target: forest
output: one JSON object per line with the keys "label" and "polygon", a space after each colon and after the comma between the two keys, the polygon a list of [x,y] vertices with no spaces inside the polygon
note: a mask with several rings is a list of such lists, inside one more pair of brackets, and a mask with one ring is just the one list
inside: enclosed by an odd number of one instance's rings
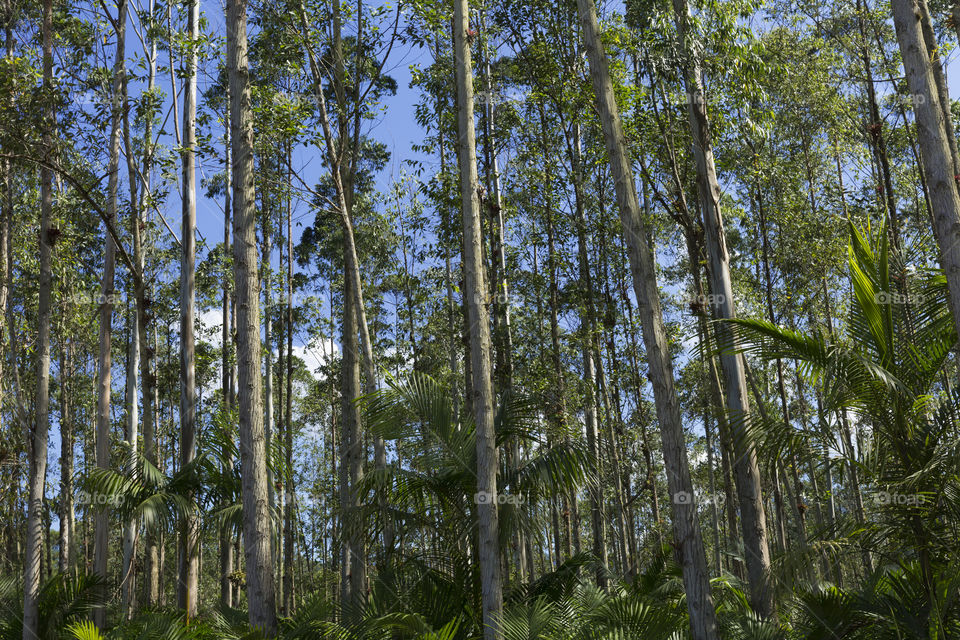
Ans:
{"label": "forest", "polygon": [[0,636],[0,640],[268,639],[381,640],[949,640],[960,638],[960,104],[949,95],[960,38],[960,1],[921,0],[204,0],[0,0]]}

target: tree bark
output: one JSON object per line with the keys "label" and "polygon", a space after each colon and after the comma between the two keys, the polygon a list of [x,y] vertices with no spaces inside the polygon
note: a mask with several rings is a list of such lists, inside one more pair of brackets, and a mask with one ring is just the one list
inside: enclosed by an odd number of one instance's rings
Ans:
{"label": "tree bark", "polygon": [[243,529],[249,622],[270,637],[276,633],[275,591],[270,543],[271,532],[267,485],[266,447],[261,400],[259,291],[257,269],[255,201],[253,155],[253,123],[249,79],[247,35],[247,0],[229,0],[227,7],[227,64],[230,86],[231,116],[231,138],[233,159],[234,241],[233,252],[237,315],[237,340],[239,431],[243,504]]}
{"label": "tree bark", "polygon": [[627,243],[632,276],[639,309],[660,427],[669,489],[672,495],[674,543],[681,566],[693,640],[717,639],[716,620],[702,538],[699,526],[682,425],[680,407],[674,386],[672,366],[655,277],[654,255],[647,242],[648,234],[643,221],[624,135],[606,57],[602,47],[596,9],[592,0],[578,0],[580,19],[590,65],[590,74],[600,115],[607,152],[615,185],[616,197]]}
{"label": "tree bark", "polygon": [[[131,235],[134,239],[134,264],[141,277],[133,279],[134,311],[131,315],[128,302],[129,336],[127,360],[125,440],[129,449],[126,463],[127,473],[134,474],[139,459],[137,454],[139,423],[138,375],[143,348],[139,326],[143,315],[140,311],[142,304],[137,293],[143,286],[143,270],[142,245],[139,238],[141,221],[137,195],[137,182],[135,160],[131,143],[129,121],[129,110],[125,109],[123,117],[123,140],[126,159],[130,197],[130,210],[129,222]],[[132,518],[123,525],[121,589],[124,619],[132,617],[135,601],[135,561],[137,526],[137,518]],[[127,81],[123,81],[124,104],[127,104]]]}
{"label": "tree bark", "polygon": [[[195,42],[198,36],[199,20],[199,0],[189,0],[187,35],[189,42],[186,64],[186,78],[183,101],[182,176],[181,270],[180,277],[180,428],[181,432],[180,453],[181,470],[191,464],[196,456],[196,365],[194,327],[195,316],[196,208],[196,177],[195,164],[197,71],[197,54]],[[178,605],[186,611],[187,620],[196,617],[198,605],[199,571],[199,516],[191,508],[182,524],[179,546],[180,554]]]}
{"label": "tree bark", "polygon": [[[234,384],[231,341],[232,337],[231,324],[232,308],[230,282],[225,276],[222,291],[222,322],[221,333],[222,351],[221,374],[221,389],[224,414],[227,418],[227,424],[232,424]],[[230,93],[228,88],[225,115],[225,156],[224,167],[225,179],[224,202],[223,255],[225,264],[232,247],[231,242],[232,207],[232,168],[230,144]],[[234,570],[234,559],[232,541],[233,531],[229,529],[220,532],[220,579],[221,605],[226,608],[234,606],[234,589],[231,575]],[[225,439],[234,439],[232,429],[228,429],[223,435]],[[227,462],[230,468],[234,468],[232,456]]]}
{"label": "tree bark", "polygon": [[[41,167],[41,213],[39,242],[38,331],[36,346],[37,358],[37,381],[35,407],[35,419],[29,443],[29,490],[24,573],[24,601],[23,640],[35,640],[39,631],[39,612],[38,605],[41,577],[41,557],[45,532],[43,519],[44,495],[47,461],[49,420],[50,340],[53,246],[55,237],[51,235],[52,201],[52,173],[49,168]],[[42,29],[43,51],[43,85],[46,91],[52,91],[53,72],[52,0],[45,0],[43,7]],[[52,129],[55,123],[51,95],[45,95],[49,106],[45,107],[44,146],[49,153],[53,150]]]}
{"label": "tree bark", "polygon": [[[105,238],[104,260],[101,284],[101,296],[97,386],[96,463],[98,468],[107,469],[110,465],[110,442],[111,420],[110,408],[112,355],[111,349],[113,312],[115,292],[114,281],[116,258],[116,246],[110,233]],[[126,0],[120,0],[118,5],[116,58],[113,71],[112,120],[109,142],[107,219],[115,228],[117,219],[120,139],[122,116],[122,91],[125,75],[125,39],[127,4]],[[96,511],[94,543],[94,573],[106,578],[108,557],[109,519],[106,510],[102,508]],[[102,606],[94,610],[94,621],[98,628],[104,629],[106,611]]]}
{"label": "tree bark", "polygon": [[485,640],[497,640],[502,637],[500,626],[503,604],[500,563],[497,481],[498,455],[493,417],[494,407],[490,360],[491,340],[488,311],[485,302],[486,289],[482,250],[482,234],[480,217],[474,116],[473,112],[474,98],[470,45],[468,41],[469,12],[466,0],[456,0],[454,4],[453,32],[456,63],[458,146],[463,233],[464,296],[466,300],[470,327],[470,358],[472,365],[472,404],[476,427],[477,467],[478,558],[481,577],[482,620]]}
{"label": "tree bark", "polygon": [[[143,220],[132,226],[133,233],[134,259],[142,276],[135,286],[136,305],[138,321],[140,356],[140,375],[143,387],[143,446],[145,460],[155,466],[157,462],[156,455],[156,420],[157,394],[156,376],[153,372],[153,359],[156,349],[150,347],[150,323],[152,319],[149,308],[152,303],[149,299],[145,273],[146,264],[141,227],[145,228],[145,207],[150,194],[151,176],[155,144],[153,136],[154,111],[145,114],[144,130],[144,152],[142,176],[143,185],[139,210]],[[145,528],[144,588],[145,602],[148,607],[156,606],[160,587],[159,561],[156,530],[155,524]],[[148,41],[148,91],[154,90],[156,71],[156,41],[151,37]],[[154,0],[150,0],[149,11],[153,12]],[[133,159],[128,151],[128,165]],[[131,181],[133,181],[133,170],[128,168],[131,173]]]}
{"label": "tree bark", "polygon": [[915,0],[892,0],[891,5],[894,23],[910,91],[916,98],[914,108],[924,171],[930,192],[934,232],[941,255],[941,266],[945,271],[950,297],[950,305],[955,325],[960,333],[960,202],[952,155],[947,137],[947,127],[929,56],[922,34],[920,10]]}
{"label": "tree bark", "polygon": [[[768,618],[775,615],[766,522],[756,452],[746,434],[745,425],[750,412],[742,355],[727,349],[720,357],[726,395],[726,407],[730,417],[736,459],[734,464],[739,499],[749,585],[752,606],[761,617]],[[716,319],[731,319],[736,317],[725,235],[720,207],[720,190],[714,162],[711,137],[699,62],[694,53],[689,51],[684,71],[690,129],[693,140],[693,152],[696,164],[698,188],[702,209],[711,294],[711,311]],[[685,0],[674,0],[674,9],[680,40],[685,43],[688,36],[689,6]],[[730,328],[722,324],[716,329],[721,345],[730,342]]]}
{"label": "tree bark", "polygon": [[[287,295],[286,318],[286,336],[287,340],[286,367],[285,422],[284,429],[285,481],[284,541],[283,608],[284,615],[292,617],[294,604],[294,582],[293,569],[295,561],[294,554],[294,489],[293,466],[293,381],[293,266],[292,211],[290,198],[288,195],[286,212],[287,270],[286,277]],[[290,153],[288,148],[287,166],[290,167]],[[289,183],[290,175],[288,172],[288,188],[292,187]]]}

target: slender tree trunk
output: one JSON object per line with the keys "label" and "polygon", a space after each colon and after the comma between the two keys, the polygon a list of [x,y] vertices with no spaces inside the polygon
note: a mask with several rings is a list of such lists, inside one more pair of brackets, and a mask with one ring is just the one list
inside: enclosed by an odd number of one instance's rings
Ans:
{"label": "slender tree trunk", "polygon": [[[751,601],[751,605],[761,617],[768,618],[774,615],[773,592],[766,524],[756,452],[745,431],[744,425],[750,412],[742,355],[727,349],[720,357],[726,393],[726,407],[731,417],[730,425],[734,430],[735,467]],[[691,51],[684,70],[692,145],[696,165],[698,189],[702,208],[713,316],[719,319],[736,318],[723,221],[720,206],[720,190],[714,162],[711,137],[699,61]],[[688,35],[689,7],[686,0],[674,0],[674,10],[681,42],[686,42]],[[718,328],[718,338],[722,345],[730,341],[730,327],[721,324]]]}
{"label": "slender tree trunk", "polygon": [[880,115],[874,83],[872,64],[864,18],[864,8],[862,0],[857,0],[857,21],[861,39],[861,47],[860,52],[864,67],[865,82],[870,120],[867,128],[871,146],[874,151],[880,174],[878,188],[881,192],[881,198],[890,220],[889,228],[894,247],[899,247],[899,224],[893,189],[889,159],[885,138],[883,134],[883,121]]}
{"label": "slender tree trunk", "polygon": [[488,313],[484,300],[486,290],[482,251],[482,240],[476,160],[476,145],[473,110],[474,102],[470,44],[467,38],[469,27],[469,12],[466,0],[455,0],[453,24],[457,91],[458,155],[460,171],[460,192],[463,222],[463,239],[464,291],[470,324],[470,357],[472,364],[472,402],[476,427],[477,467],[478,558],[481,578],[482,620],[485,640],[499,640],[502,636],[500,626],[503,604],[500,563],[497,480],[498,456],[493,418],[494,402],[492,389],[490,356],[491,340]]}
{"label": "slender tree trunk", "polygon": [[[554,385],[552,395],[551,410],[554,426],[558,434],[566,434],[565,376],[562,366],[558,314],[559,300],[558,269],[553,207],[552,202],[551,175],[548,170],[545,180],[546,185],[544,213],[547,237],[550,309],[551,358],[553,367]],[[564,495],[563,519],[566,545],[565,549],[567,559],[572,555],[572,533],[570,499]],[[545,132],[541,132],[541,152],[547,157],[547,145]],[[556,563],[559,567],[561,552],[559,539],[557,541],[555,553],[557,557]],[[541,123],[546,124],[542,101],[539,106]]]}
{"label": "slender tree trunk", "polygon": [[[494,377],[494,394],[511,393],[513,386],[512,338],[510,308],[509,286],[505,253],[505,230],[502,209],[500,177],[497,148],[494,136],[495,97],[490,60],[489,45],[490,36],[486,23],[486,13],[481,13],[481,24],[484,46],[482,65],[486,92],[484,103],[484,135],[486,162],[486,180],[490,197],[481,199],[481,215],[484,208],[488,211],[491,242],[491,279],[490,286],[493,310],[493,332],[492,339],[496,354]],[[516,553],[516,564],[518,577],[521,582],[525,580],[527,571],[526,546],[523,533],[518,528],[514,532],[512,543]],[[516,469],[520,464],[520,454],[519,442],[514,439],[507,453],[507,464]],[[522,510],[524,505],[517,505],[515,509]]]}
{"label": "slender tree trunk", "polygon": [[[625,487],[629,487],[629,475],[621,466],[621,448],[623,425],[618,378],[616,348],[617,321],[609,286],[609,255],[602,217],[599,235],[601,268],[594,281],[603,281],[603,301],[600,314],[601,332],[597,318],[597,313],[593,313],[593,334],[595,338],[594,349],[597,354],[599,379],[603,395],[609,437],[607,445],[613,474],[616,525],[619,530],[618,540],[622,574],[632,575],[631,560],[633,550],[631,537],[632,525],[628,526],[627,501]],[[602,216],[606,210],[605,194],[603,188],[603,173],[601,169],[597,174],[598,209]],[[605,345],[611,373],[609,379],[603,364],[603,349]],[[591,285],[591,301],[597,296]]]}
{"label": "slender tree trunk", "polygon": [[627,243],[632,276],[639,309],[660,427],[669,489],[672,495],[674,544],[681,565],[693,640],[717,639],[716,621],[704,548],[699,526],[688,461],[679,403],[674,386],[672,366],[655,277],[654,255],[647,241],[648,235],[641,213],[640,206],[606,57],[602,47],[596,9],[592,0],[578,0],[580,19],[590,65],[590,74],[600,114],[606,148],[615,185],[616,197]]}
{"label": "slender tree trunk", "polygon": [[[582,322],[581,331],[584,392],[584,415],[587,449],[599,480],[602,475],[602,463],[600,455],[599,432],[595,392],[597,384],[596,361],[593,345],[593,318],[594,314],[592,282],[588,261],[586,241],[586,220],[584,200],[580,128],[578,123],[574,123],[570,155],[571,159],[575,201],[579,275],[582,292],[586,302],[586,311]],[[600,565],[596,575],[598,586],[605,590],[607,586],[606,576],[608,561],[605,534],[605,523],[602,486],[597,482],[589,487],[592,532],[593,536],[593,552]]]}
{"label": "slender tree trunk", "polygon": [[352,290],[353,281],[344,272],[343,313],[341,344],[342,348],[341,413],[342,418],[341,461],[344,476],[341,486],[342,538],[341,569],[341,603],[346,604],[361,596],[366,577],[365,550],[359,524],[356,520],[360,506],[357,486],[363,475],[363,453],[360,429],[359,411],[354,399],[359,396],[359,361],[357,355],[357,321],[354,307],[356,300]]}
{"label": "slender tree trunk", "polygon": [[915,0],[892,0],[891,5],[894,23],[910,91],[916,98],[914,108],[917,132],[931,201],[934,232],[941,254],[941,266],[945,272],[950,295],[950,305],[955,325],[960,333],[960,203],[951,150],[947,139],[948,131],[931,63],[922,34],[920,9]]}
{"label": "slender tree trunk", "polygon": [[[225,414],[232,422],[234,385],[231,338],[232,307],[230,282],[225,277],[222,290],[222,326],[221,331],[222,353],[221,388]],[[230,101],[228,88],[227,97],[227,107],[225,111],[225,153],[224,171],[225,175],[223,247],[224,265],[231,250],[232,192],[232,160],[230,146]],[[220,532],[220,577],[221,605],[226,608],[234,606],[232,574],[234,570],[234,559],[232,541],[233,531],[229,529]],[[224,438],[232,441],[234,436],[231,428],[224,434]],[[232,457],[226,461],[230,468],[223,471],[233,470],[233,461]]]}
{"label": "slender tree trunk", "polygon": [[[3,174],[3,192],[0,204],[0,317],[7,318],[12,317],[12,308],[8,307],[10,300],[10,292],[12,281],[12,227],[14,211],[14,195],[13,165],[10,159],[4,158],[0,163]],[[14,44],[13,31],[14,17],[12,13],[6,17],[4,28],[4,41],[5,55],[8,61],[13,58]],[[5,394],[5,380],[3,367],[7,356],[6,339],[4,331],[0,328],[0,398]],[[5,565],[12,569],[12,559],[19,556],[10,553],[16,535],[12,526],[3,536],[6,543],[7,557]],[[0,410],[0,432],[4,432],[4,414]],[[11,357],[11,369],[15,374],[17,363]],[[7,499],[12,502],[14,498],[14,492],[10,491]],[[12,481],[15,471],[10,469],[11,486],[15,486]],[[12,340],[13,330],[12,323],[9,329]],[[16,429],[17,420],[13,419],[12,424]],[[15,512],[11,507],[10,513]]]}
{"label": "slender tree trunk", "polygon": [[[323,92],[321,68],[309,43],[309,28],[302,4],[299,9],[302,32],[310,63],[324,136],[328,160],[330,164],[343,229],[345,276],[351,279],[362,352],[365,392],[369,394],[375,392],[378,386],[373,351],[373,345],[366,314],[363,292],[363,286],[352,220],[355,174],[360,151],[359,84],[355,82],[352,111],[354,118],[352,136],[346,121],[345,71],[343,65],[339,2],[335,0],[333,13],[334,35],[334,85],[338,109],[340,113],[338,142],[341,149],[339,153],[335,147],[333,133],[326,107],[326,99]],[[374,435],[374,462],[377,470],[382,471],[386,466],[386,453],[384,441],[379,435]],[[391,523],[387,520],[385,496],[379,496],[381,516],[385,519],[384,530],[384,542],[386,547],[391,547],[393,535]],[[362,25],[362,13],[358,7],[358,30]],[[348,144],[350,148],[348,157],[343,156]]]}
{"label": "slender tree trunk", "polygon": [[[773,279],[770,264],[771,249],[768,234],[766,213],[762,194],[759,183],[756,187],[756,201],[759,218],[762,253],[762,263],[764,278],[765,297],[768,321],[775,324],[777,322],[773,305]],[[796,455],[791,455],[788,464],[790,465],[795,494],[793,499],[794,515],[796,516],[798,541],[802,549],[806,549],[807,543],[806,523],[804,507],[801,503],[802,493],[802,488],[796,466]],[[791,421],[785,383],[782,359],[776,358],[777,388],[781,406],[782,419],[786,429],[792,429]]]}
{"label": "slender tree trunk", "polygon": [[[35,420],[29,442],[29,496],[26,532],[26,551],[24,569],[24,603],[23,640],[35,640],[39,631],[39,615],[38,604],[41,576],[41,557],[44,535],[43,513],[48,444],[49,416],[50,338],[53,248],[55,237],[51,232],[52,204],[52,171],[46,167],[41,167],[41,211],[39,245],[38,334],[36,345],[37,359],[37,381],[35,405]],[[42,29],[43,51],[43,85],[48,91],[52,89],[53,40],[52,25],[52,0],[45,0],[43,7]],[[44,146],[50,152],[53,148],[52,130],[54,125],[53,105],[45,107]]]}
{"label": "slender tree trunk", "polygon": [[58,570],[62,573],[74,567],[75,527],[75,519],[73,495],[74,449],[75,442],[73,425],[74,417],[71,411],[73,386],[73,340],[65,330],[63,338],[64,342],[61,350],[60,371],[60,399],[61,409],[59,422],[61,439],[60,462],[61,479],[60,484],[61,497],[60,502],[60,529]]}
{"label": "slender tree trunk", "polygon": [[[189,42],[186,64],[186,85],[184,89],[182,153],[182,201],[180,299],[180,389],[181,469],[191,464],[196,456],[196,387],[194,322],[195,318],[196,204],[196,183],[195,160],[196,128],[197,56],[195,41],[198,37],[199,19],[199,0],[189,0],[187,35]],[[199,515],[191,508],[184,521],[181,529],[178,605],[186,611],[188,620],[196,616],[198,606],[199,570]]]}
{"label": "slender tree trunk", "polygon": [[[10,255],[10,237],[13,212],[13,167],[10,159],[4,158],[0,163],[2,170],[2,202],[0,202],[0,314],[5,318],[7,314],[7,306],[9,298],[8,279],[9,275],[8,262]],[[13,57],[14,42],[13,37],[13,16],[9,15],[4,26],[4,41],[5,57],[9,59]],[[4,394],[5,382],[3,370],[6,355],[5,340],[2,330],[0,330],[0,395]],[[0,431],[4,425],[2,411],[0,411]]]}
{"label": "slender tree trunk", "polygon": [[[153,465],[157,464],[156,452],[157,392],[156,376],[153,372],[153,359],[156,349],[149,346],[150,325],[152,318],[149,309],[152,303],[148,297],[145,272],[146,268],[141,227],[139,223],[131,227],[136,265],[142,276],[135,286],[136,305],[138,319],[141,377],[143,388],[143,438],[144,456],[147,462]],[[151,526],[145,530],[144,587],[145,602],[148,607],[156,606],[160,586],[159,561],[155,527]],[[155,146],[153,138],[154,111],[146,114],[144,124],[144,152],[142,176],[143,184],[139,209],[145,226],[146,217],[145,210],[150,194],[151,176]],[[156,72],[156,42],[150,37],[148,56],[148,93],[154,89]],[[132,160],[132,155],[128,150],[128,171],[133,174],[129,164]],[[154,0],[150,0],[149,11],[153,14]]]}
{"label": "slender tree trunk", "polygon": [[[127,359],[125,439],[129,448],[129,457],[126,463],[129,473],[133,473],[138,465],[139,421],[138,375],[140,371],[140,364],[145,348],[141,340],[144,335],[139,326],[144,319],[142,294],[143,284],[143,259],[140,227],[142,223],[137,187],[138,183],[136,161],[131,142],[129,119],[129,110],[125,109],[123,116],[123,141],[127,167],[130,198],[130,210],[129,224],[131,236],[134,240],[134,251],[132,257],[137,274],[133,279],[134,313],[130,314],[129,305],[128,310],[130,328]],[[135,606],[135,558],[137,539],[137,519],[133,518],[124,524],[123,534],[121,587],[123,611],[126,619],[132,617]],[[123,100],[127,103],[127,81],[124,77],[123,88]]]}
{"label": "slender tree trunk", "polygon": [[[260,194],[262,210],[261,217],[263,224],[261,232],[262,239],[260,272],[264,299],[263,326],[264,344],[263,352],[264,388],[264,426],[266,449],[268,459],[273,456],[274,447],[273,440],[275,430],[273,332],[273,271],[272,267],[273,239],[273,229],[271,193],[268,189],[269,184],[265,183]],[[272,514],[277,504],[276,484],[272,465],[268,465],[267,473],[269,506]],[[279,572],[279,560],[278,555],[279,539],[271,521],[270,551],[273,565]]]}
{"label": "slender tree trunk", "polygon": [[[294,580],[293,569],[295,561],[294,554],[294,489],[293,466],[293,423],[292,419],[293,399],[293,266],[292,211],[290,197],[288,195],[286,217],[287,265],[286,283],[287,287],[286,329],[287,346],[286,361],[286,397],[284,435],[285,461],[285,489],[286,499],[284,515],[284,562],[285,570],[283,576],[283,611],[286,616],[292,616],[294,604]],[[288,148],[287,166],[290,167],[290,153]],[[288,183],[291,176],[288,172]]]}
{"label": "slender tree trunk", "polygon": [[[128,473],[134,472],[138,460],[137,447],[138,443],[139,417],[138,386],[137,382],[140,354],[138,319],[136,312],[129,314],[129,338],[127,354],[125,439],[129,450],[129,456],[125,463]],[[131,619],[135,604],[135,566],[134,557],[136,549],[137,519],[124,522],[122,537],[121,600],[124,619]],[[139,225],[139,216],[135,214],[130,217],[132,225]]]}
{"label": "slender tree trunk", "polygon": [[[721,452],[721,469],[723,474],[725,497],[724,503],[728,521],[728,546],[733,549],[739,549],[739,542],[736,535],[736,512],[732,489],[733,481],[728,449],[730,446],[729,425],[722,401],[723,389],[715,359],[712,355],[705,360],[709,386],[709,398],[714,406]],[[686,224],[684,229],[695,299],[698,302],[710,299],[704,288],[701,276],[701,258],[703,254],[702,235],[694,225]],[[701,309],[698,321],[700,333],[707,344],[716,345],[715,340],[705,314],[705,309]],[[733,569],[736,574],[742,577],[742,568],[739,562],[734,562]],[[687,220],[692,223],[692,219],[687,215]]]}
{"label": "slender tree trunk", "polygon": [[[106,234],[101,287],[100,327],[98,363],[96,446],[96,462],[98,468],[106,469],[110,468],[110,445],[111,419],[110,408],[112,355],[111,351],[113,311],[115,294],[114,283],[116,256],[116,246],[109,232]],[[118,200],[119,163],[122,113],[124,107],[122,103],[125,72],[125,39],[127,4],[126,0],[120,0],[118,5],[116,58],[113,71],[112,120],[109,142],[107,218],[116,227]],[[94,543],[94,573],[105,577],[107,573],[109,526],[109,519],[105,508],[96,512]],[[102,630],[105,625],[105,608],[99,607],[94,610],[94,623]]]}
{"label": "slender tree trunk", "polygon": [[266,444],[261,403],[259,288],[258,284],[253,153],[253,123],[247,49],[247,0],[229,0],[227,7],[227,65],[229,74],[231,107],[231,142],[233,159],[234,241],[233,253],[237,314],[237,338],[239,429],[243,507],[243,530],[249,623],[269,636],[276,634],[275,592],[270,544],[271,528],[267,481]]}

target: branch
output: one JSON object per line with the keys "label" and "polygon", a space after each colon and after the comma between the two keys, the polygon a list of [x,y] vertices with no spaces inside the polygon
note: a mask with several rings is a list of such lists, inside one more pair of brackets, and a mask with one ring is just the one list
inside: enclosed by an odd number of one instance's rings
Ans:
{"label": "branch", "polygon": [[70,184],[93,209],[101,219],[114,242],[120,255],[121,260],[128,269],[136,284],[140,285],[142,281],[142,275],[121,243],[120,238],[110,218],[86,187],[82,184],[80,180],[66,171],[58,164],[52,161],[23,154],[0,153],[0,158],[25,160],[54,171]]}

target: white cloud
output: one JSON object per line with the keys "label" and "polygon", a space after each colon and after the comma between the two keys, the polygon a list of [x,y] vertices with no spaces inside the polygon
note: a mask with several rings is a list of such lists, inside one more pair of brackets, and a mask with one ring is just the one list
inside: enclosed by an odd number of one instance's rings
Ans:
{"label": "white cloud", "polygon": [[[293,347],[294,355],[304,361],[308,370],[317,375],[319,371],[329,360],[332,354],[334,358],[339,351],[339,346],[335,341],[332,345],[330,340],[318,341],[312,344],[297,344],[296,335]],[[222,346],[222,329],[223,317],[221,308],[211,308],[199,314],[197,319],[206,330],[213,330],[209,337],[208,342],[218,349]],[[279,353],[274,344],[273,354],[275,358],[279,357]]]}

